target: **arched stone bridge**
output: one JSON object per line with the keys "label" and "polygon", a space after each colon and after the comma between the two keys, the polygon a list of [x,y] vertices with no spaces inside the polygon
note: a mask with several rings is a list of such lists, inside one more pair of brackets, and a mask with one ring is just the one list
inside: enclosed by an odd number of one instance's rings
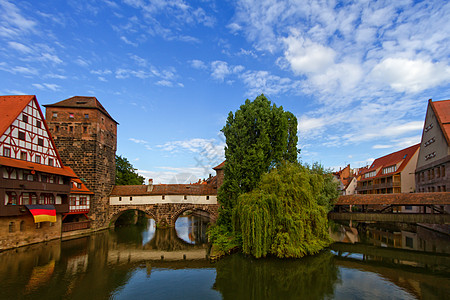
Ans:
{"label": "arched stone bridge", "polygon": [[181,214],[187,211],[201,211],[206,212],[209,214],[211,222],[213,223],[217,220],[218,214],[218,209],[219,205],[217,203],[211,204],[176,203],[159,203],[157,204],[150,204],[132,205],[128,204],[122,205],[110,205],[107,223],[110,226],[114,226],[115,222],[122,213],[129,210],[135,210],[142,211],[150,217],[155,220],[157,227],[174,227],[176,221]]}

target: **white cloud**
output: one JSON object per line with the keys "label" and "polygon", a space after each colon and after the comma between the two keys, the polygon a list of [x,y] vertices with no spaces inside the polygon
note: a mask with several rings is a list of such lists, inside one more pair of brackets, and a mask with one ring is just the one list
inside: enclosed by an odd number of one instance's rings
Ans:
{"label": "white cloud", "polygon": [[232,72],[229,67],[227,62],[221,61],[213,61],[211,64],[212,73],[211,76],[216,79],[219,80],[223,81],[225,77],[232,73]]}
{"label": "white cloud", "polygon": [[8,42],[8,45],[12,48],[26,54],[28,54],[32,52],[32,49],[29,47],[20,43],[16,42]]}
{"label": "white cloud", "polygon": [[89,61],[86,60],[80,57],[76,59],[75,62],[77,64],[83,67],[85,67],[89,66]]}
{"label": "white cloud", "polygon": [[41,84],[32,84],[32,86],[41,90],[50,89],[48,90],[57,91],[60,89],[60,86],[56,84],[43,83]]}
{"label": "white cloud", "polygon": [[389,85],[393,89],[400,92],[418,92],[450,81],[450,66],[443,63],[434,63],[430,61],[416,60],[411,60],[403,58],[386,58],[374,67],[371,73],[375,80]]}
{"label": "white cloud", "polygon": [[157,81],[156,84],[156,85],[168,87],[172,87],[173,85],[173,83],[167,80],[159,80],[161,81]]}
{"label": "white cloud", "polygon": [[207,67],[205,63],[203,61],[199,60],[192,60],[189,62],[193,68],[200,69],[206,69]]}
{"label": "white cloud", "polygon": [[327,120],[324,118],[316,118],[304,116],[298,119],[298,127],[299,135],[301,136],[305,136],[309,134],[316,134],[321,131],[322,131],[326,124],[327,124]]}
{"label": "white cloud", "polygon": [[139,46],[138,45],[137,43],[129,41],[127,38],[128,37],[122,36],[119,38],[124,42],[129,45],[131,45],[135,47]]}
{"label": "white cloud", "polygon": [[13,73],[18,73],[26,75],[37,75],[38,73],[39,72],[35,69],[30,67],[25,67],[19,66],[12,68],[12,70]]}
{"label": "white cloud", "polygon": [[17,6],[5,0],[0,0],[0,36],[7,37],[12,37],[27,33],[34,32],[37,24],[36,22],[23,16]]}

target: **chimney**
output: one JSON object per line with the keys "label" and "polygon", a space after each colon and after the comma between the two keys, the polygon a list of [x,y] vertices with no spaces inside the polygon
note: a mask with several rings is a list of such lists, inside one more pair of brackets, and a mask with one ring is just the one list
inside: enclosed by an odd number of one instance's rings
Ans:
{"label": "chimney", "polygon": [[153,179],[149,179],[148,182],[147,188],[147,192],[151,192],[153,189]]}

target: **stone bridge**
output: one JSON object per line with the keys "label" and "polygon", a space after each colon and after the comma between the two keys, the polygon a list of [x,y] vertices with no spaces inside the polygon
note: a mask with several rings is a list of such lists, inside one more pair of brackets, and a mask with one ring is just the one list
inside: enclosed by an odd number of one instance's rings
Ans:
{"label": "stone bridge", "polygon": [[136,210],[144,212],[146,215],[155,220],[157,227],[174,227],[176,221],[180,215],[187,211],[202,211],[208,213],[211,221],[213,224],[217,220],[218,214],[218,209],[219,205],[217,203],[213,204],[176,203],[159,203],[157,204],[150,204],[132,205],[128,204],[120,205],[110,205],[107,223],[109,223],[109,227],[114,226],[114,224],[123,212],[130,210]]}

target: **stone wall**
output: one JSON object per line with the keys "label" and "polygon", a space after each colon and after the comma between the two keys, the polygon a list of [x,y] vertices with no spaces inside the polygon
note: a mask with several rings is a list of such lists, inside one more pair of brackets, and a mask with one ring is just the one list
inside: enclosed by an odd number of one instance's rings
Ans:
{"label": "stone wall", "polygon": [[177,219],[182,213],[188,210],[193,210],[191,211],[199,210],[204,211],[209,213],[212,224],[217,220],[218,214],[218,209],[219,205],[217,204],[201,205],[203,204],[155,204],[153,205],[116,205],[110,207],[109,215],[109,219],[108,223],[112,226],[117,219],[124,211],[131,210],[138,210],[142,211],[152,218],[159,227],[174,227]]}
{"label": "stone wall", "polygon": [[36,224],[31,214],[27,214],[22,216],[8,217],[4,217],[0,218],[0,235],[3,239],[0,239],[0,249],[3,250],[18,247],[35,243],[43,242],[55,239],[59,239],[61,236],[62,219],[61,215],[57,215],[57,219],[56,223],[46,222],[37,223],[40,224],[40,228],[36,228]]}
{"label": "stone wall", "polygon": [[80,178],[94,194],[90,203],[90,211],[89,216],[92,221],[91,225],[93,230],[105,228],[107,220],[109,203],[109,195],[115,183],[115,159],[117,139],[117,124],[109,117],[99,110],[94,108],[75,108],[47,107],[46,112],[46,120],[58,151],[64,165],[71,167]]}

